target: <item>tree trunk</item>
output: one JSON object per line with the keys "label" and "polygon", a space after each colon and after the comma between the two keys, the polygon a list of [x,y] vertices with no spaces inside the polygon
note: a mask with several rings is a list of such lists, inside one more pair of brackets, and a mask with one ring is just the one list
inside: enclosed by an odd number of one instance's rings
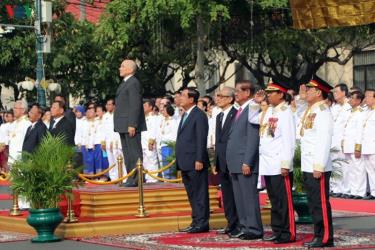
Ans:
{"label": "tree trunk", "polygon": [[206,38],[203,16],[199,15],[197,17],[197,56],[195,70],[195,80],[200,96],[202,96],[206,95],[206,91],[204,79],[204,46]]}

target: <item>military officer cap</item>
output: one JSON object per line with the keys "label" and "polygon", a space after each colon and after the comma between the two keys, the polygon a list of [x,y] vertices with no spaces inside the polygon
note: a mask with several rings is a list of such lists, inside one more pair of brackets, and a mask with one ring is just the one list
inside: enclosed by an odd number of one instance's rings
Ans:
{"label": "military officer cap", "polygon": [[320,78],[317,75],[313,75],[312,79],[307,83],[306,82],[306,87],[313,87],[317,88],[322,91],[326,93],[328,93],[332,91],[330,90],[334,88],[327,82]]}
{"label": "military officer cap", "polygon": [[265,90],[267,92],[279,91],[285,93],[287,93],[287,90],[290,89],[290,86],[286,83],[279,81],[274,80],[268,84]]}

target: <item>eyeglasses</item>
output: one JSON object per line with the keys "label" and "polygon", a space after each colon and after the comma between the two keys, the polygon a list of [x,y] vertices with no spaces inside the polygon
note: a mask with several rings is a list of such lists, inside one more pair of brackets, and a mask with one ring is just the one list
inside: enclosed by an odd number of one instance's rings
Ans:
{"label": "eyeglasses", "polygon": [[228,95],[217,94],[216,97],[221,98],[228,97],[232,97]]}

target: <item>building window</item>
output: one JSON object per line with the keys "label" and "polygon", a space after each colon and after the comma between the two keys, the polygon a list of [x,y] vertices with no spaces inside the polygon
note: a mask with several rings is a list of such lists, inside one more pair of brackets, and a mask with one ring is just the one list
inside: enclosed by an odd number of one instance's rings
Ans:
{"label": "building window", "polygon": [[369,51],[365,51],[358,53],[354,54],[353,59],[353,82],[354,86],[358,87],[363,90],[373,88],[375,88],[375,50],[371,50]]}

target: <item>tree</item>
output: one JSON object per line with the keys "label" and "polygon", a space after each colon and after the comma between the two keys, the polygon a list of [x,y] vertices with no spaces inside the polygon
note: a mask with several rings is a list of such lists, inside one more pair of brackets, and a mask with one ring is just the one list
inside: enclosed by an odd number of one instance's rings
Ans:
{"label": "tree", "polygon": [[352,58],[353,54],[375,44],[374,31],[372,25],[311,30],[295,30],[291,28],[292,20],[287,0],[269,0],[255,1],[235,0],[230,7],[231,19],[221,24],[221,37],[216,47],[225,51],[230,58],[237,60],[257,78],[259,83],[263,84],[265,77],[287,82],[295,86],[310,79],[312,74],[316,73],[322,65],[328,62],[334,62],[344,66]]}
{"label": "tree", "polygon": [[[108,88],[108,85],[104,82],[97,81],[95,77],[97,65],[101,58],[97,44],[95,44],[93,39],[94,25],[87,22],[79,22],[69,13],[65,12],[66,2],[58,0],[53,2],[53,10],[54,18],[50,28],[44,24],[43,31],[51,33],[51,53],[44,54],[45,76],[46,79],[51,79],[62,84],[62,89],[65,95],[69,93],[78,96],[96,94]],[[26,76],[35,78],[36,53],[35,48],[35,35],[32,30],[16,28],[13,32],[0,39],[0,45],[2,49],[0,52],[0,69],[2,73],[0,76],[0,82],[8,86],[13,86],[15,93],[15,99],[18,95],[18,89],[15,83],[23,81]],[[33,20],[32,19],[8,20],[4,20],[5,23],[33,25]],[[36,99],[36,94],[28,95],[28,100],[32,101]],[[1,10],[5,9],[2,2],[0,4]]]}
{"label": "tree", "polygon": [[[207,61],[202,52],[208,50],[206,42],[208,35],[209,21],[215,22],[219,16],[227,16],[226,7],[218,1],[190,0],[167,1],[161,0],[146,0],[142,1],[122,0],[115,0],[107,5],[105,14],[100,21],[96,34],[96,39],[101,46],[106,56],[102,66],[99,70],[100,77],[104,79],[110,77],[115,81],[117,77],[113,77],[122,59],[128,57],[138,59],[141,67],[140,74],[143,78],[145,95],[159,95],[165,93],[165,85],[174,75],[177,70],[182,70],[184,87],[189,82],[197,77],[202,79],[201,72],[202,64],[207,66]],[[195,52],[199,46],[199,54]],[[197,60],[200,66],[196,68]]]}

